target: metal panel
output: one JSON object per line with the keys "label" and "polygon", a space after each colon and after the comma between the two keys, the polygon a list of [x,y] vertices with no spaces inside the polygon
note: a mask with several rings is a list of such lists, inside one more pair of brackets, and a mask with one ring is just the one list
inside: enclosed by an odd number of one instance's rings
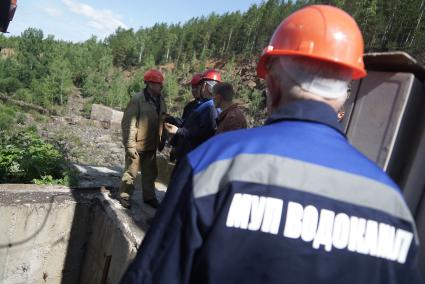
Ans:
{"label": "metal panel", "polygon": [[425,68],[409,55],[402,52],[395,52],[391,53],[382,53],[365,55],[365,63],[368,70],[368,76],[353,86],[353,92],[357,86],[357,93],[345,104],[346,114],[343,123],[348,137],[353,145],[386,170],[391,177],[397,182],[402,189],[405,199],[415,218],[421,243],[421,253],[419,266],[425,279],[425,111],[425,92],[422,84],[417,78],[423,82],[425,77]]}
{"label": "metal panel", "polygon": [[410,159],[408,159],[409,163],[404,167],[404,173],[401,185],[405,199],[415,218],[419,237],[421,241],[420,266],[424,280],[425,278],[425,112],[424,112],[421,120],[417,122],[421,127],[421,131],[418,130],[419,138],[412,137],[412,141],[417,141],[417,147],[414,148],[410,154]]}
{"label": "metal panel", "polygon": [[[403,191],[404,196],[409,207],[413,213],[417,212],[421,198],[424,194],[425,186],[425,115],[423,115],[421,126],[422,126],[421,137],[415,141],[418,141],[418,144],[410,156],[409,162],[404,169],[406,173],[403,177],[401,184]],[[423,200],[422,206],[425,206],[425,200]]]}
{"label": "metal panel", "polygon": [[343,123],[348,138],[355,147],[387,171],[390,176],[396,181],[403,190],[406,201],[414,216],[417,224],[419,236],[422,241],[420,267],[425,278],[425,147],[425,95],[423,84],[417,80],[413,74],[407,73],[369,72],[367,77],[353,85],[353,92],[345,106],[346,116]]}
{"label": "metal panel", "polygon": [[[395,148],[396,141],[400,132],[400,128],[405,126],[401,124],[410,123],[404,119],[409,102],[413,97],[422,96],[422,84],[411,74],[403,73],[369,72],[368,76],[361,82],[351,116],[347,129],[347,135],[351,143],[358,149],[384,169],[388,169],[391,157]],[[399,148],[404,145],[398,145]]]}

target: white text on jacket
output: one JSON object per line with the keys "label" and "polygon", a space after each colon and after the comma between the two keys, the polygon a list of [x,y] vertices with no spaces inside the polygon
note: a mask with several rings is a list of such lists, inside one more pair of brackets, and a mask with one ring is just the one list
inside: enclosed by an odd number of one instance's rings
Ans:
{"label": "white text on jacket", "polygon": [[[289,201],[287,205],[285,222],[281,233],[285,238],[298,239],[311,244],[314,249],[319,249],[323,247],[325,251],[331,252],[333,248],[338,249],[345,249],[349,251],[404,263],[413,239],[413,233],[390,225],[372,220],[335,212],[327,209],[318,209],[312,205],[304,206],[298,203]],[[279,234],[284,203],[282,199],[246,194],[235,193],[227,217],[226,226],[253,231],[259,231],[275,235]]]}

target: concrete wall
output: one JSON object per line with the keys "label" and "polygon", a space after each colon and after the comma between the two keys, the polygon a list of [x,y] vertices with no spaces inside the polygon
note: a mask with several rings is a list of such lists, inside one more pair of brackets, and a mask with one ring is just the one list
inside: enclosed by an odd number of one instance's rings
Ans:
{"label": "concrete wall", "polygon": [[0,283],[117,283],[130,262],[134,257],[147,229],[147,219],[152,218],[153,211],[138,211],[138,218],[134,218],[132,212],[121,207],[117,201],[109,198],[107,192],[103,192],[97,189],[85,190],[74,190],[64,187],[46,186],[42,187],[30,185],[0,185]]}
{"label": "concrete wall", "polygon": [[[141,242],[141,239],[145,233],[136,226],[130,225],[134,222],[129,222],[125,221],[121,224],[117,224],[117,220],[123,218],[125,219],[129,217],[121,216],[112,216],[116,213],[102,206],[98,206],[95,212],[92,230],[87,247],[81,278],[81,283],[118,283],[121,277],[125,271],[128,265],[137,253],[137,249]],[[138,232],[139,237],[135,238],[132,232]]]}
{"label": "concrete wall", "polygon": [[[84,255],[84,250],[81,245],[87,240],[87,231],[89,220],[90,203],[82,201],[77,207],[77,202],[68,189],[56,188],[53,192],[46,188],[23,190],[16,186],[3,186],[0,190],[0,283],[60,283],[65,274],[70,283],[77,283],[81,268],[81,260]],[[77,208],[80,222],[73,224]],[[71,235],[75,239],[70,242]],[[68,255],[68,251],[73,252]]]}

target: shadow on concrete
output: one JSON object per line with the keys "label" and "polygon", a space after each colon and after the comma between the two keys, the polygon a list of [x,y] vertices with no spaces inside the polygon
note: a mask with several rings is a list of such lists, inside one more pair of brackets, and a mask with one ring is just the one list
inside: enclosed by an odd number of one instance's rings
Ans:
{"label": "shadow on concrete", "polygon": [[[75,210],[63,272],[63,278],[62,283],[118,283],[125,270],[136,254],[145,234],[149,228],[155,214],[156,210],[143,202],[140,172],[136,180],[136,189],[132,198],[132,207],[128,209],[123,208],[117,200],[113,198],[119,187],[122,169],[115,169],[82,165],[77,165],[78,170],[84,177],[80,186],[71,189],[71,193],[77,202]],[[160,203],[165,196],[166,188],[165,183],[168,183],[172,170],[173,165],[164,160],[158,159],[159,176],[156,185],[156,195]]]}
{"label": "shadow on concrete", "polygon": [[134,257],[149,226],[148,221],[155,214],[154,210],[150,211],[143,210],[137,218],[131,210],[123,208],[116,200],[109,198],[110,188],[104,187],[94,187],[92,188],[72,188],[71,191],[76,203],[64,266],[62,273],[62,283],[117,283],[130,262]]}

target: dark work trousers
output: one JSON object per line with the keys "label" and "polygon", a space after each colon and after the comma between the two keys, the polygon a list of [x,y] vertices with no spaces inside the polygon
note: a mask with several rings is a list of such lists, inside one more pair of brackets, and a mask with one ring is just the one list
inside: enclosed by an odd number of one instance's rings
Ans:
{"label": "dark work trousers", "polygon": [[139,153],[139,157],[135,159],[131,157],[126,153],[125,162],[125,170],[121,180],[122,180],[121,186],[119,191],[119,195],[123,196],[127,195],[128,197],[132,195],[134,191],[135,187],[134,183],[138,172],[140,168],[141,173],[142,187],[143,197],[144,201],[151,200],[156,198],[155,193],[155,181],[158,175],[158,171],[156,161],[156,151],[144,151]]}

